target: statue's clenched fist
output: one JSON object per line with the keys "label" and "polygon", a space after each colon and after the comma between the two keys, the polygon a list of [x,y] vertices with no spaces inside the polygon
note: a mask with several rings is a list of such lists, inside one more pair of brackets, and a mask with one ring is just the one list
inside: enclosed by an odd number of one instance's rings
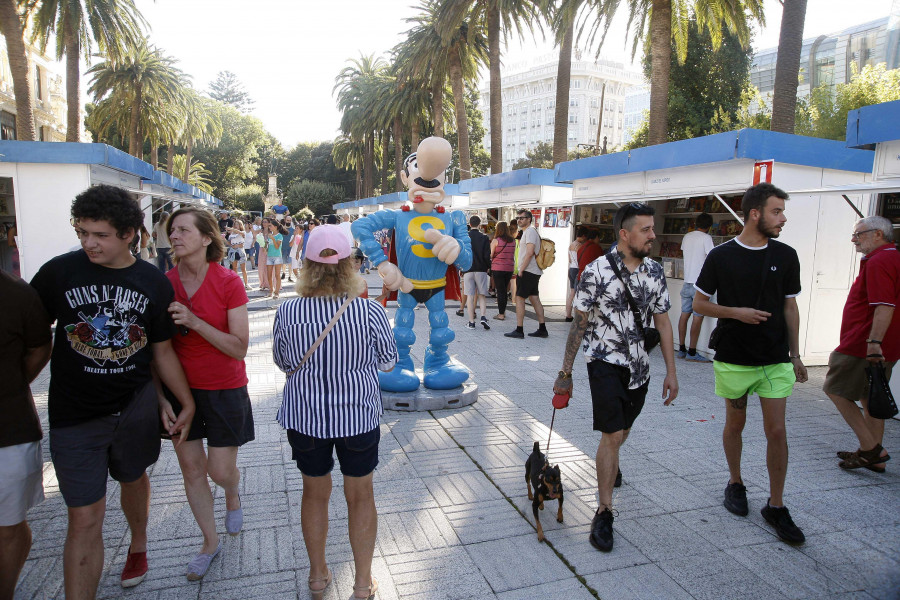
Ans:
{"label": "statue's clenched fist", "polygon": [[427,242],[433,245],[432,252],[438,259],[444,263],[449,265],[453,264],[459,255],[461,250],[460,244],[454,237],[442,234],[439,230],[431,228],[424,232],[424,237]]}
{"label": "statue's clenched fist", "polygon": [[378,273],[382,278],[386,287],[393,291],[399,290],[409,294],[413,289],[413,285],[401,272],[398,266],[385,260],[378,267]]}

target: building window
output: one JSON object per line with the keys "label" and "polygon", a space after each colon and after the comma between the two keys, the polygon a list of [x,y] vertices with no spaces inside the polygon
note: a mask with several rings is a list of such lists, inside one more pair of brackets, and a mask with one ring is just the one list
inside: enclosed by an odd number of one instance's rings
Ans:
{"label": "building window", "polygon": [[577,123],[578,121],[578,115],[576,114],[570,114],[569,117],[569,123]]}
{"label": "building window", "polygon": [[817,87],[821,85],[834,86],[834,75],[836,47],[837,38],[827,38],[815,49],[812,87]]}
{"label": "building window", "polygon": [[0,111],[0,139],[7,140],[17,140],[16,123],[16,119],[14,114],[6,111]]}
{"label": "building window", "polygon": [[852,74],[851,65],[855,64],[860,72],[867,65],[872,65],[876,64],[875,51],[877,32],[871,31],[853,35],[850,40],[848,46],[846,81],[850,81]]}
{"label": "building window", "polygon": [[39,101],[43,100],[42,88],[41,83],[41,70],[39,66],[35,66],[34,72],[35,74],[34,88],[35,100]]}

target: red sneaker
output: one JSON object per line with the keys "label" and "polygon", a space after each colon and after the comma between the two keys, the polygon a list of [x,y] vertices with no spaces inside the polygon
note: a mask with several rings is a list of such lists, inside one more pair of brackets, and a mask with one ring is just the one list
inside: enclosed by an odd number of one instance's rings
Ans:
{"label": "red sneaker", "polygon": [[129,552],[121,577],[121,583],[122,587],[127,588],[133,587],[142,582],[148,570],[147,556],[145,552],[137,552],[133,553]]}

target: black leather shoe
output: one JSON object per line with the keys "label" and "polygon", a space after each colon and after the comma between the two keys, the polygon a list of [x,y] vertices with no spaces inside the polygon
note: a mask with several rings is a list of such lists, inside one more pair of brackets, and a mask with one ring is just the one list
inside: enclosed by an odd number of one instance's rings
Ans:
{"label": "black leather shoe", "polygon": [[613,522],[614,518],[610,509],[607,508],[600,512],[595,513],[591,527],[591,533],[589,539],[591,545],[598,550],[605,552],[611,551],[613,547]]}
{"label": "black leather shoe", "polygon": [[532,333],[526,334],[530,337],[547,338],[549,334],[546,328],[540,328]]}
{"label": "black leather shoe", "polygon": [[513,338],[524,339],[525,336],[523,332],[517,329],[510,332],[504,334],[505,337]]}

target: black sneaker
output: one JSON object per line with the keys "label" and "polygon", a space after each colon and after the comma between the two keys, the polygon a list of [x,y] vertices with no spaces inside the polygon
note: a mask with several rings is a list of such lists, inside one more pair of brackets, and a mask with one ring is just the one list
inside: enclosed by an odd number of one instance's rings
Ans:
{"label": "black sneaker", "polygon": [[621,470],[618,470],[614,485],[615,488],[621,487],[622,483],[622,475]]}
{"label": "black sneaker", "polygon": [[593,518],[589,540],[591,545],[598,550],[605,552],[611,551],[613,547],[613,522],[614,518],[610,509],[606,508],[601,512],[598,510]]}
{"label": "black sneaker", "polygon": [[545,327],[541,327],[535,331],[526,335],[532,337],[547,338],[549,334]]}
{"label": "black sneaker", "polygon": [[476,329],[475,328],[475,323],[473,322],[469,322],[466,324],[466,328],[472,330]]}
{"label": "black sneaker", "polygon": [[764,518],[775,530],[780,539],[790,544],[798,545],[805,542],[805,537],[802,531],[794,523],[786,506],[778,508],[769,506],[767,501],[767,505],[761,509],[761,513]]}
{"label": "black sneaker", "polygon": [[482,326],[486,330],[490,330],[490,327],[488,322],[486,316],[482,316],[480,321]]}
{"label": "black sneaker", "polygon": [[728,511],[739,516],[747,516],[749,512],[746,493],[746,487],[741,483],[736,482],[728,484],[725,490],[724,500],[723,504]]}
{"label": "black sneaker", "polygon": [[505,337],[522,339],[525,337],[524,332],[517,329],[510,332],[504,334]]}
{"label": "black sneaker", "polygon": [[458,309],[455,314],[458,316],[464,316],[464,312],[462,309]]}

